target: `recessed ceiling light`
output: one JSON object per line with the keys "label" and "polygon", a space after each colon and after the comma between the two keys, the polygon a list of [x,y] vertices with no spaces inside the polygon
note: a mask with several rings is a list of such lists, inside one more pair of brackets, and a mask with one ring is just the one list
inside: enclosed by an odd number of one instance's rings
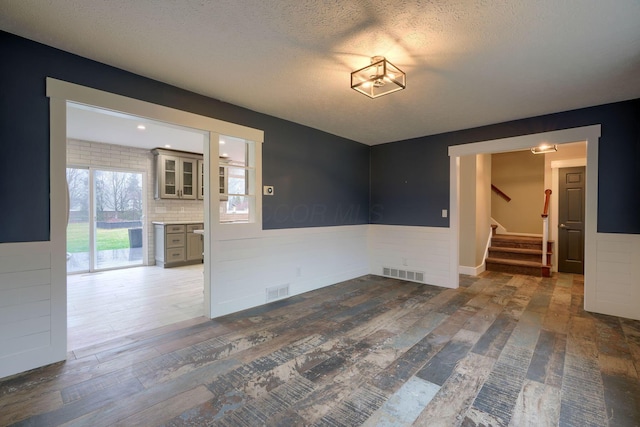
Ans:
{"label": "recessed ceiling light", "polygon": [[222,146],[223,144],[224,146],[225,142],[224,140],[220,140],[219,142]]}
{"label": "recessed ceiling light", "polygon": [[164,147],[167,148],[171,148],[171,145],[169,144],[165,144]]}
{"label": "recessed ceiling light", "polygon": [[146,128],[146,126],[142,124],[139,124],[137,127],[137,129],[141,130],[145,130]]}
{"label": "recessed ceiling light", "polygon": [[224,157],[228,157],[228,153],[222,153],[222,155],[220,156]]}

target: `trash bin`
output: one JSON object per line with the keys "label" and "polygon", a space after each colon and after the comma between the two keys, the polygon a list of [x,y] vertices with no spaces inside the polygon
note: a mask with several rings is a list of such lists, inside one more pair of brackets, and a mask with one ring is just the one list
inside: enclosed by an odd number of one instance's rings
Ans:
{"label": "trash bin", "polygon": [[130,248],[138,248],[142,247],[142,228],[129,228],[128,231]]}

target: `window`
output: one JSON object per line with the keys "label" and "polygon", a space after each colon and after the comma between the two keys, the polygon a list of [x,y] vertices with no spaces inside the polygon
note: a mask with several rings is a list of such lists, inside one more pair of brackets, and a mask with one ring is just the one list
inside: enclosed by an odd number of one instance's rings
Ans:
{"label": "window", "polygon": [[256,211],[256,165],[255,142],[228,136],[220,136],[219,173],[220,185],[220,222],[225,224],[240,223],[255,223]]}

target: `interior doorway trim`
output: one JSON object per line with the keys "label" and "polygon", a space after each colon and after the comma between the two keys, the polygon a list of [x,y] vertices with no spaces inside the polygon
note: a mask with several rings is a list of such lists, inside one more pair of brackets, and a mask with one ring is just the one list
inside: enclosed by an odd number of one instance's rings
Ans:
{"label": "interior doorway trim", "polygon": [[[52,303],[51,336],[52,343],[57,350],[50,360],[54,361],[63,360],[66,356],[67,336],[66,311],[66,232],[66,192],[65,188],[66,176],[66,107],[68,101],[196,129],[208,132],[204,147],[204,159],[217,167],[219,154],[218,135],[229,135],[260,143],[264,142],[264,131],[172,108],[63,81],[48,77],[46,81],[46,94],[50,99],[50,238],[52,250],[51,255],[51,297]],[[204,224],[209,233],[205,233],[204,274],[204,315],[211,318],[211,230],[219,225],[210,223],[210,211],[217,208],[217,204],[210,200],[209,193],[205,190],[204,211]],[[205,182],[211,182],[209,168],[205,168]]]}
{"label": "interior doorway trim", "polygon": [[548,132],[451,146],[448,151],[450,159],[450,275],[452,282],[452,287],[457,288],[459,284],[458,268],[459,264],[459,193],[460,157],[467,155],[485,154],[523,150],[536,146],[543,142],[551,144],[560,144],[586,141],[587,150],[586,179],[585,245],[584,304],[585,310],[596,311],[596,248],[597,226],[598,186],[598,158],[599,140],[601,133],[601,124]]}

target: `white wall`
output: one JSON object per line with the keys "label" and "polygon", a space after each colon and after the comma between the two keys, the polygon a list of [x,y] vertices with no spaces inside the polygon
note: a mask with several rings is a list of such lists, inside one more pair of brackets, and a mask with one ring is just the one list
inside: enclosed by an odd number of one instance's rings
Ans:
{"label": "white wall", "polygon": [[52,302],[51,281],[51,251],[49,242],[0,244],[0,378],[49,362],[49,354],[52,344],[52,310],[60,308],[60,301]]}
{"label": "white wall", "polygon": [[[424,283],[446,287],[457,287],[457,282],[451,277],[452,263],[457,263],[457,259],[453,260],[450,253],[450,228],[383,225],[369,225],[368,238],[370,274],[383,275],[383,267],[420,272],[424,272]],[[452,286],[455,281],[456,286]]]}
{"label": "white wall", "polygon": [[264,231],[257,237],[238,239],[219,240],[214,242],[216,255],[212,257],[213,288],[212,311],[215,317],[266,303],[266,288],[289,286],[289,295],[293,296],[370,273],[367,254],[367,225],[355,225],[353,226],[325,227]]}
{"label": "white wall", "polygon": [[595,301],[593,310],[601,313],[640,320],[640,268],[640,235],[597,233],[595,250],[597,260],[595,268],[596,279],[592,290],[595,294]]}

